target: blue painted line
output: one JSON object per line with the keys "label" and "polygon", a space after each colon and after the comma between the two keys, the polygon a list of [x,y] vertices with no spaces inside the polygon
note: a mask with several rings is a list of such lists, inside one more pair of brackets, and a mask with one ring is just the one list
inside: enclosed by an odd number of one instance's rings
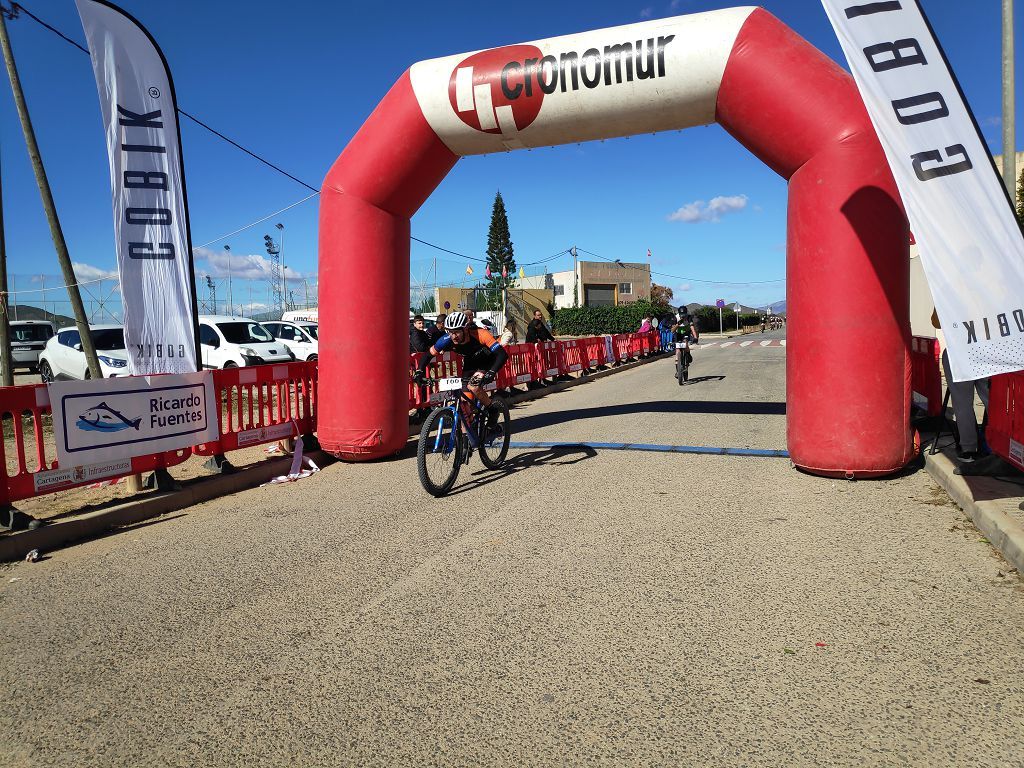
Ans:
{"label": "blue painted line", "polygon": [[509,443],[511,448],[568,448],[577,447],[610,450],[629,450],[691,454],[724,455],[772,458],[789,458],[789,452],[784,450],[740,448],[674,445],[611,443],[589,442],[524,442],[514,441]]}

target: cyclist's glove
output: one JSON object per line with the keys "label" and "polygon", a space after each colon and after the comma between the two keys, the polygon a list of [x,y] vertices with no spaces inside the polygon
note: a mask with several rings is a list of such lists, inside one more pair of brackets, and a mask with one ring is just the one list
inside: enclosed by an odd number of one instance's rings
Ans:
{"label": "cyclist's glove", "polygon": [[487,371],[480,375],[480,385],[484,386],[491,383],[495,380],[496,373],[492,371]]}
{"label": "cyclist's glove", "polygon": [[413,376],[413,381],[418,385],[422,386],[426,384],[426,379],[424,371],[416,370]]}

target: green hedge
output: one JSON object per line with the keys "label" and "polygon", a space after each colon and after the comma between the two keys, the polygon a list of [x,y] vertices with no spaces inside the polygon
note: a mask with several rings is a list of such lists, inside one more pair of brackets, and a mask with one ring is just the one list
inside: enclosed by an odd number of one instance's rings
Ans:
{"label": "green hedge", "polygon": [[[674,312],[673,308],[652,304],[645,299],[634,303],[616,306],[565,308],[551,312],[551,320],[554,333],[558,335],[579,336],[626,333],[636,332],[647,314],[659,316]],[[713,306],[702,306],[693,313],[699,318],[700,331],[717,333],[719,329],[719,310]],[[736,314],[730,309],[725,309],[722,316],[724,331],[736,330]],[[763,316],[752,314],[740,314],[740,327],[759,325]]]}
{"label": "green hedge", "polygon": [[552,315],[551,321],[554,333],[558,335],[581,336],[637,332],[647,314],[665,314],[671,311],[668,307],[660,306],[656,307],[646,300],[640,300],[634,303],[614,306],[566,308],[556,310]]}

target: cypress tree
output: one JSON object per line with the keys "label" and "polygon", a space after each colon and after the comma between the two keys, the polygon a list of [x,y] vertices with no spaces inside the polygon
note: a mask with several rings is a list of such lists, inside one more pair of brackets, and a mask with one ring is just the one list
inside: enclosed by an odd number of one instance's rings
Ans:
{"label": "cypress tree", "polygon": [[[491,270],[490,287],[498,291],[515,283],[517,269],[514,256],[513,245],[511,240],[506,208],[499,190],[495,197],[492,209],[492,215],[487,240],[487,262]],[[502,278],[503,268],[506,272],[508,278]]]}

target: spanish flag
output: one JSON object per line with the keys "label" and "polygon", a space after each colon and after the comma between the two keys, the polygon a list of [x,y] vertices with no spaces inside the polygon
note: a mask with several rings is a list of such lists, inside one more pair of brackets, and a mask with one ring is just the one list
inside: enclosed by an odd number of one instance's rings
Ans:
{"label": "spanish flag", "polygon": [[471,266],[467,264],[466,270],[466,274],[468,275],[472,275],[473,274],[473,270]]}

